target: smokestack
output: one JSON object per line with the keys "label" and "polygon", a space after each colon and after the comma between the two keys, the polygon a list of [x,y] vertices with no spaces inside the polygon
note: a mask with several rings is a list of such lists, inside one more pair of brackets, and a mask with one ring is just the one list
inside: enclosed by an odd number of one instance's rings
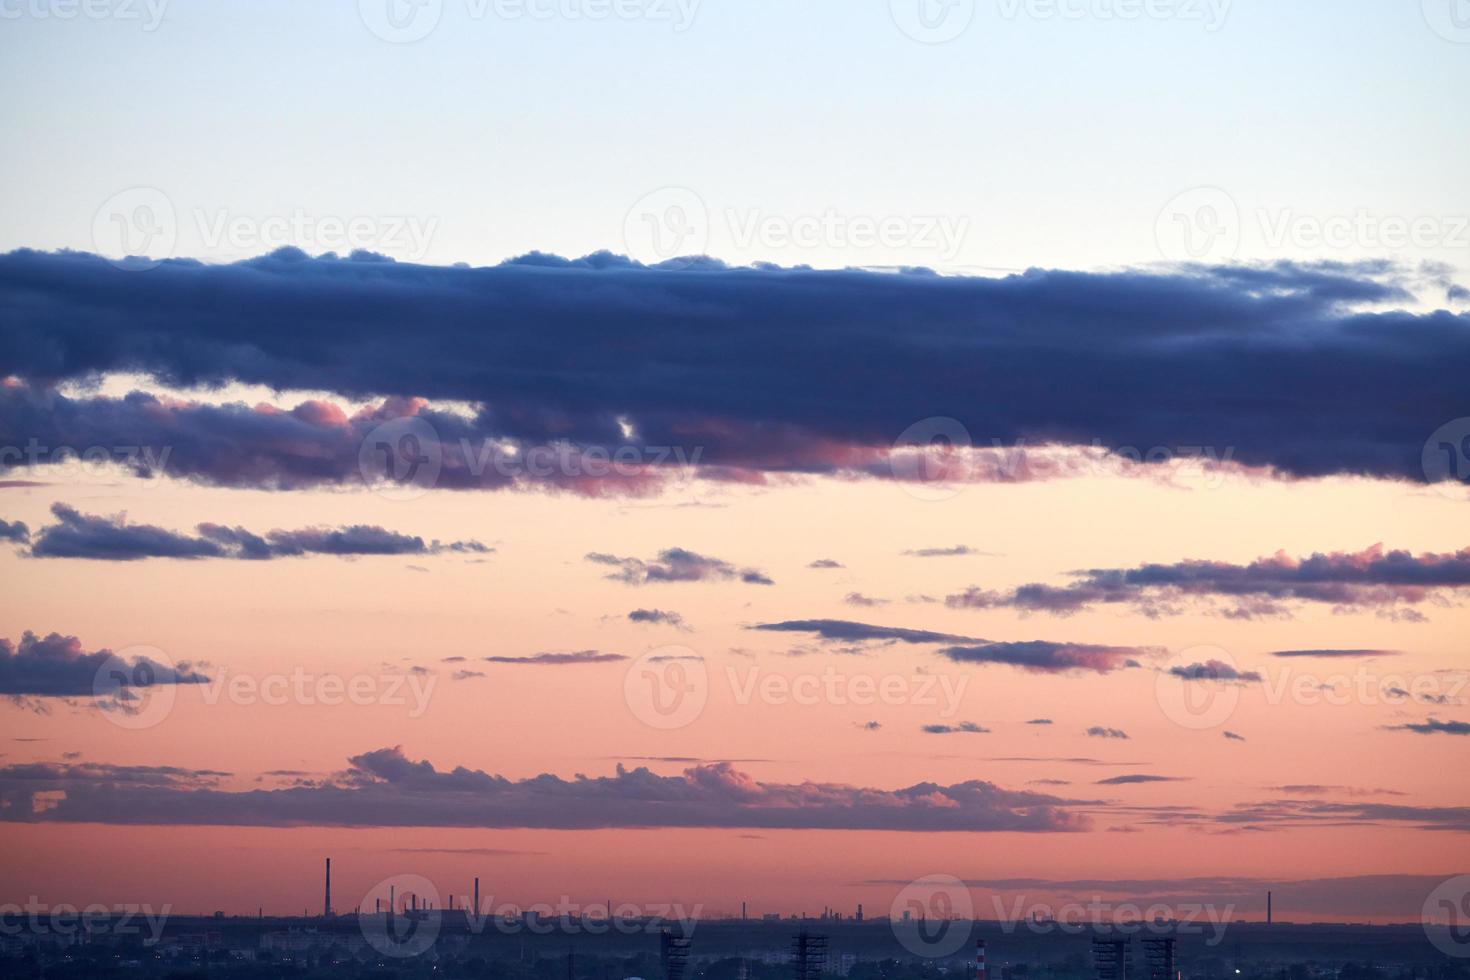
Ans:
{"label": "smokestack", "polygon": [[391,915],[396,915],[397,911],[396,900],[396,885],[390,884],[390,908],[389,910]]}
{"label": "smokestack", "polygon": [[332,913],[331,900],[331,859],[329,857],[325,859],[325,883],[324,906],[324,917],[331,917]]}
{"label": "smokestack", "polygon": [[742,900],[741,913],[741,920],[745,921],[747,917],[746,910],[746,902]]}
{"label": "smokestack", "polygon": [[478,916],[480,913],[480,904],[479,881],[478,875],[474,879],[474,913]]}
{"label": "smokestack", "polygon": [[976,943],[976,971],[975,980],[988,980],[988,976],[986,958],[986,941],[982,939],[978,939]]}
{"label": "smokestack", "polygon": [[1267,903],[1267,917],[1266,921],[1268,926],[1272,924],[1272,892],[1268,890]]}

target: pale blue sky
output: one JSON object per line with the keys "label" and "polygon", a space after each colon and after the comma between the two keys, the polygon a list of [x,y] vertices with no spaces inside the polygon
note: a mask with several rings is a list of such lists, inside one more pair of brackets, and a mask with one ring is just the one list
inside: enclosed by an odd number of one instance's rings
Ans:
{"label": "pale blue sky", "polygon": [[[888,0],[702,0],[682,31],[650,0],[627,0],[654,14],[634,21],[499,16],[476,0],[444,0],[438,26],[415,44],[385,43],[367,28],[355,2],[171,0],[153,31],[144,0],[98,0],[114,17],[61,19],[67,0],[0,0],[0,71],[7,150],[0,158],[0,247],[95,248],[94,216],[115,193],[137,185],[160,190],[176,213],[176,253],[223,259],[263,249],[265,218],[369,218],[382,252],[437,263],[492,261],[535,248],[566,254],[638,250],[624,235],[630,208],[658,187],[688,187],[708,214],[708,234],[692,239],[723,259],[823,265],[1108,266],[1186,257],[1156,233],[1161,213],[1179,193],[1204,185],[1223,189],[1238,210],[1239,247],[1200,257],[1440,260],[1470,271],[1470,233],[1455,220],[1470,213],[1470,135],[1463,102],[1470,85],[1470,47],[1432,29],[1437,1],[1388,3],[1371,0],[1237,0],[1221,12],[1204,0],[1155,0],[1168,18],[1107,19],[1115,0],[1071,0],[1066,18],[1036,0],[978,0],[970,26],[948,44],[920,44],[897,27]],[[889,244],[865,245],[843,231],[795,246],[779,234],[822,216],[907,222]],[[1419,246],[1385,242],[1381,221],[1424,219]],[[1313,244],[1313,222],[1355,219],[1343,246]],[[225,219],[244,221],[243,239],[210,238]],[[756,217],[774,219],[776,231],[741,238]],[[418,240],[393,228],[399,218],[425,230]],[[926,225],[947,220],[950,238]]]}

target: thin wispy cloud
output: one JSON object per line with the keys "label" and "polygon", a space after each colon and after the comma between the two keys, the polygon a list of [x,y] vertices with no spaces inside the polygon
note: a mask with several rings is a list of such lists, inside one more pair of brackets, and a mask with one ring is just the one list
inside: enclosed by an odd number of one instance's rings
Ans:
{"label": "thin wispy cloud", "polygon": [[85,515],[60,502],[51,508],[58,522],[38,529],[30,540],[29,555],[36,558],[129,561],[148,559],[213,559],[264,560],[320,555],[341,557],[464,554],[484,555],[495,550],[477,541],[431,541],[369,525],[267,531],[259,534],[243,528],[210,523],[199,524],[194,535],[145,524],[129,522],[124,515],[104,516]]}

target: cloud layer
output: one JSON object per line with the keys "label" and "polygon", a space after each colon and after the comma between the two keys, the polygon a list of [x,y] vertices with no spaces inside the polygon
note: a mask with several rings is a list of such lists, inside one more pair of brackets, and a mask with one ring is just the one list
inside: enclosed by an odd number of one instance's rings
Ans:
{"label": "cloud layer", "polygon": [[494,550],[477,541],[426,542],[421,537],[402,534],[371,525],[269,531],[262,534],[214,523],[200,524],[194,536],[151,525],[129,523],[124,516],[87,516],[60,502],[51,507],[57,523],[40,528],[30,539],[29,555],[38,558],[60,558],[129,561],[151,558],[265,560],[316,554],[341,556],[429,555],[447,553],[485,554]]}
{"label": "cloud layer", "polygon": [[144,655],[122,656],[108,649],[87,652],[77,637],[52,633],[42,637],[27,630],[18,642],[0,637],[0,695],[28,697],[98,697],[126,702],[132,699],[131,689],[156,685],[209,683],[209,678],[183,663],[176,669]]}
{"label": "cloud layer", "polygon": [[[0,304],[7,326],[0,348],[0,374],[27,380],[0,393],[0,446],[170,446],[168,473],[233,486],[309,486],[358,480],[359,448],[376,418],[423,414],[422,400],[475,406],[469,418],[432,417],[446,448],[461,438],[596,449],[681,447],[706,476],[756,480],[774,473],[843,473],[914,478],[895,469],[888,451],[913,424],[949,413],[978,446],[1093,445],[1131,456],[1206,454],[1300,478],[1345,473],[1423,481],[1422,448],[1430,433],[1463,413],[1463,380],[1470,365],[1470,318],[1446,312],[1379,312],[1373,308],[1410,300],[1388,265],[1278,265],[1091,273],[1039,270],[997,279],[772,268],[732,269],[707,259],[682,268],[646,268],[606,253],[574,261],[534,254],[491,268],[444,268],[321,257],[286,250],[227,266],[172,259],[140,276],[93,255],[22,250],[0,256]],[[290,410],[170,402],[148,396],[61,398],[49,386],[111,372],[142,372],[179,387],[237,382],[387,401],[370,416],[350,419],[335,406],[309,402]],[[436,484],[452,488],[510,486],[524,478],[453,456]],[[990,455],[973,478],[1028,479],[1038,475]],[[596,492],[608,481],[556,471],[529,478]]]}
{"label": "cloud layer", "polygon": [[[1005,608],[1065,615],[1101,605],[1128,604],[1151,616],[1184,612],[1188,601],[1224,602],[1226,614],[1238,618],[1284,614],[1292,602],[1321,603],[1344,609],[1376,609],[1390,612],[1470,588],[1470,547],[1454,552],[1413,554],[1376,545],[1359,552],[1315,553],[1306,558],[1293,558],[1283,552],[1242,565],[1218,561],[1187,560],[1169,564],[1146,564],[1131,568],[1091,569],[1075,573],[1075,582],[1060,586],[1032,583],[1002,593],[973,587],[945,599],[950,608]],[[1278,656],[1336,656],[1381,655],[1382,651],[1282,651]],[[1420,615],[1411,608],[1403,609],[1409,617]]]}
{"label": "cloud layer", "polygon": [[1069,801],[1047,794],[1006,790],[978,779],[946,786],[925,782],[896,790],[810,782],[787,784],[761,782],[725,763],[692,766],[674,777],[619,766],[614,776],[564,778],[548,773],[518,780],[462,767],[442,772],[428,762],[410,760],[397,748],[372,751],[352,758],[348,770],[316,785],[231,792],[186,772],[144,784],[99,778],[93,769],[69,765],[0,767],[0,819],[15,821],[94,822],[115,824],[511,827],[582,829],[613,827],[702,827],[858,830],[1062,832],[1086,829],[1088,822]]}

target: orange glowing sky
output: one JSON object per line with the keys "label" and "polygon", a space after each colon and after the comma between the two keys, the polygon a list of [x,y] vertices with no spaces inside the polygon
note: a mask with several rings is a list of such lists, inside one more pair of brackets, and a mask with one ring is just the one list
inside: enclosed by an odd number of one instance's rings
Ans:
{"label": "orange glowing sky", "polygon": [[[220,676],[392,676],[418,665],[422,706],[231,703],[231,695],[185,685],[159,723],[133,731],[82,701],[3,707],[4,762],[80,760],[221,770],[231,790],[281,785],[273,770],[329,775],[364,751],[400,745],[407,758],[523,778],[540,773],[606,775],[620,762],[674,775],[694,762],[727,760],[759,782],[835,782],[883,789],[978,779],[1093,801],[1090,831],[1059,833],[696,829],[510,830],[151,826],[9,823],[1,843],[9,892],[54,901],[166,901],[191,910],[290,911],[317,903],[319,856],[335,856],[339,894],[350,898],[391,873],[418,872],[460,896],[477,873],[499,901],[679,901],[713,910],[816,911],[825,905],[885,910],[899,883],[936,872],[969,880],[1257,877],[1281,880],[1448,873],[1470,857],[1465,833],[1391,822],[1187,826],[1157,820],[1158,807],[1189,806],[1214,814],[1282,797],[1281,786],[1327,785],[1334,800],[1369,791],[1378,802],[1463,808],[1463,740],[1386,729],[1436,712],[1380,693],[1405,682],[1459,683],[1470,614],[1453,603],[1429,606],[1425,623],[1298,605],[1289,616],[1240,620],[1199,609],[1152,619],[1120,606],[1063,617],[953,609],[917,597],[1062,579],[1068,570],[1200,557],[1243,563],[1274,552],[1355,551],[1381,540],[1412,551],[1444,551],[1470,531],[1461,500],[1387,481],[1089,478],[1010,486],[975,484],[933,501],[893,483],[812,479],[761,488],[694,483],[656,499],[596,499],[541,493],[434,493],[402,502],[366,490],[288,494],[223,490],[75,472],[70,483],[4,490],[5,517],[43,526],[52,502],[181,530],[218,518],[258,528],[367,523],[443,540],[476,538],[496,548],[483,562],[455,556],[109,563],[0,555],[5,631],[76,634],[86,649],[149,646]],[[1000,665],[955,665],[922,646],[894,644],[851,654],[799,634],[751,632],[756,622],[838,618],[1005,640],[1045,638],[1182,651],[1216,647],[1265,681],[1244,686],[1226,721],[1197,731],[1174,722],[1161,704],[1168,681],[1157,665],[1107,674],[1031,674]],[[593,650],[635,657],[671,644],[703,657],[709,703],[687,726],[663,731],[641,721],[624,694],[632,660],[560,667],[473,663],[483,657]],[[777,584],[613,582],[584,553],[648,556],[673,544],[765,571]],[[751,685],[863,676],[894,679],[920,703],[852,704],[847,696],[794,699],[741,695]],[[1275,660],[1270,650],[1381,647],[1403,655],[1369,660]],[[1369,685],[1362,694],[1304,704],[1295,680]],[[1319,904],[1298,914],[1389,919],[1413,916],[1395,905],[1344,910]],[[679,612],[689,629],[629,623],[635,607]],[[1099,787],[1098,780],[1129,772],[1181,777],[1183,781]],[[977,722],[988,734],[925,734],[924,724]],[[919,559],[903,551],[962,544],[976,554]],[[455,681],[448,657],[465,657],[483,677]],[[1128,741],[1085,736],[1091,725],[1125,729]],[[859,608],[843,600],[854,591],[883,603]],[[809,569],[814,559],[838,560],[842,569]]]}

